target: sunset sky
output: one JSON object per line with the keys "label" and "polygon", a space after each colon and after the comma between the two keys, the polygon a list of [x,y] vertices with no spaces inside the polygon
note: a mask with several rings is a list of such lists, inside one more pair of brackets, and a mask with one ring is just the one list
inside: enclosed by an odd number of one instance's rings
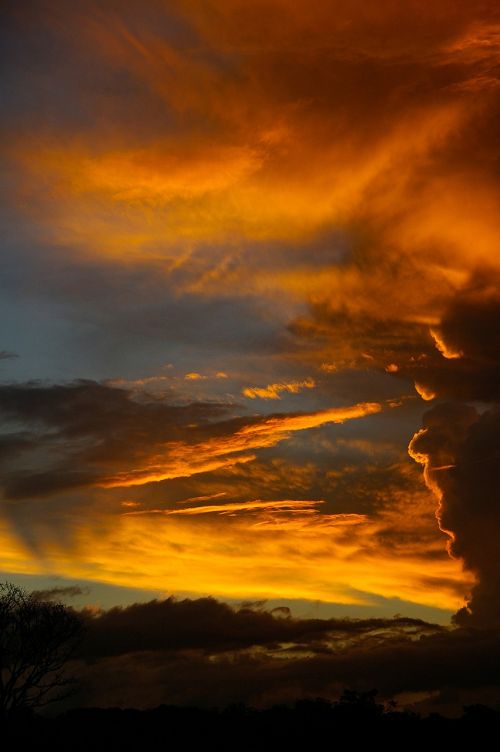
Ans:
{"label": "sunset sky", "polygon": [[[7,0],[3,7],[3,172],[0,349],[1,476],[0,563],[2,579],[67,597],[70,604],[95,610],[101,620],[139,617],[129,609],[178,608],[182,626],[213,608],[224,625],[241,614],[290,626],[296,657],[286,665],[293,676],[280,684],[272,672],[276,657],[265,640],[248,640],[243,650],[260,645],[261,672],[249,681],[251,700],[286,696],[307,683],[300,673],[304,660],[321,661],[308,627],[306,643],[297,625],[350,616],[366,627],[359,655],[370,638],[389,655],[410,628],[452,665],[466,634],[474,640],[474,656],[500,651],[500,580],[500,309],[500,6],[493,0],[142,0]],[[439,677],[402,685],[388,680],[388,691],[426,699],[444,688]],[[486,692],[500,677],[483,681],[455,678],[455,688]],[[239,681],[232,673],[219,697],[229,699]],[[377,617],[384,625],[386,641],[370,632]],[[142,663],[143,686],[152,681],[153,667]],[[176,700],[204,701],[181,687]],[[116,696],[107,684],[97,699]]]}

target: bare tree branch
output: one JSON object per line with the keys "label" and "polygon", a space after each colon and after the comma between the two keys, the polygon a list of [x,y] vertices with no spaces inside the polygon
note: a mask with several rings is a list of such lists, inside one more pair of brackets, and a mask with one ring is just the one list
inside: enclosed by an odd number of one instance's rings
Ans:
{"label": "bare tree branch", "polygon": [[74,685],[75,678],[66,674],[66,665],[81,640],[83,633],[83,623],[75,612],[61,603],[43,600],[10,583],[2,583],[0,587],[0,714],[6,715],[19,708],[37,708],[65,697]]}

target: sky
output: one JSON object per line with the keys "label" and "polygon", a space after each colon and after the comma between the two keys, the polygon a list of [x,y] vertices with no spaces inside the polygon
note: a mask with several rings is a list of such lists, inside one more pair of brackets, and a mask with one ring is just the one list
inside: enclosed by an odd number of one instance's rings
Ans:
{"label": "sky", "polygon": [[[82,5],[66,0],[5,1],[2,11],[2,257],[0,281],[0,576],[86,609],[97,635],[88,669],[88,702],[151,704],[165,686],[176,701],[202,703],[206,695],[193,693],[200,676],[221,703],[236,699],[258,703],[310,692],[332,694],[342,683],[379,688],[416,704],[432,700],[443,709],[500,688],[500,480],[498,472],[500,372],[499,142],[500,10],[494,1],[253,0],[90,0]],[[148,625],[139,647],[116,638],[140,624]],[[187,673],[182,687],[168,684],[180,661]],[[178,625],[158,638],[152,624]],[[406,681],[397,677],[396,666],[406,665]]]}

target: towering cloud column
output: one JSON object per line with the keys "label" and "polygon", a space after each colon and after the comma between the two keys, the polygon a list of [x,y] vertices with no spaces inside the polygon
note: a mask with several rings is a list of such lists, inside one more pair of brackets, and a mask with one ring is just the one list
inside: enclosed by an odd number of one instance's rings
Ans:
{"label": "towering cloud column", "polygon": [[500,624],[500,411],[496,409],[479,414],[474,407],[454,404],[442,404],[427,412],[424,417],[424,428],[415,435],[409,446],[410,454],[424,465],[426,482],[436,493],[440,501],[437,515],[441,529],[450,535],[449,549],[452,556],[462,558],[465,567],[478,578],[466,607],[457,612],[456,621],[461,624],[470,623],[487,626]]}
{"label": "towering cloud column", "polygon": [[[439,396],[455,398],[454,402],[439,404],[424,415],[424,427],[413,437],[409,447],[410,455],[423,465],[426,482],[439,498],[437,515],[440,526],[450,537],[449,548],[450,554],[463,560],[464,567],[475,575],[477,581],[465,607],[456,614],[456,623],[489,626],[500,626],[500,411],[498,404],[500,385],[500,303],[497,286],[490,279],[488,284],[474,284],[457,299],[444,318],[437,337],[437,345],[445,360],[441,374],[434,369],[429,375],[429,383]],[[474,407],[457,400],[478,401]]]}

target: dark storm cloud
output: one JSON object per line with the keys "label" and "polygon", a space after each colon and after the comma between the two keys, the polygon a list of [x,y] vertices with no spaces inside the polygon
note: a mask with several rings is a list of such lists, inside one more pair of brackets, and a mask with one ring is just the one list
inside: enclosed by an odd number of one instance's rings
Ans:
{"label": "dark storm cloud", "polygon": [[500,312],[499,275],[494,269],[474,272],[460,291],[451,296],[438,324],[429,327],[428,323],[405,321],[373,315],[360,311],[338,310],[326,301],[311,306],[309,315],[296,320],[290,326],[290,330],[300,338],[311,338],[321,344],[322,357],[329,357],[337,369],[347,368],[384,371],[395,378],[417,383],[427,395],[446,399],[492,401],[500,399],[500,338],[498,334]]}
{"label": "dark storm cloud", "polygon": [[[477,579],[467,607],[458,612],[456,619],[461,623],[472,623],[484,625],[500,625],[500,561],[497,544],[500,534],[500,474],[498,469],[500,438],[500,414],[498,406],[500,395],[500,302],[498,273],[483,270],[475,273],[459,293],[453,298],[433,334],[441,359],[430,364],[422,363],[415,377],[429,393],[457,401],[438,405],[424,415],[423,429],[416,434],[410,445],[410,453],[425,466],[425,479],[439,498],[438,518],[442,529],[450,534],[449,549]],[[488,410],[466,405],[464,400],[490,404]]]}
{"label": "dark storm cloud", "polygon": [[243,608],[237,611],[210,598],[191,601],[155,601],[88,616],[88,632],[80,669],[84,686],[80,699],[85,704],[152,706],[161,702],[210,706],[242,701],[252,704],[270,704],[306,696],[336,697],[345,686],[362,690],[378,688],[383,697],[392,697],[400,693],[448,691],[462,692],[500,686],[500,640],[497,630],[446,629],[417,620],[397,618],[391,619],[329,620],[281,618],[265,611]]}
{"label": "dark storm cloud", "polygon": [[416,634],[434,631],[438,632],[443,628],[436,625],[430,625],[421,620],[408,618],[348,620],[338,619],[297,619],[277,617],[272,612],[245,607],[235,610],[228,605],[211,598],[177,600],[170,598],[165,600],[133,605],[123,608],[117,607],[94,616],[90,611],[87,622],[88,635],[83,649],[88,659],[146,651],[168,651],[199,650],[205,653],[219,653],[259,646],[273,646],[278,648],[280,644],[299,643],[304,646],[310,641],[316,642],[322,638],[348,641],[352,638],[358,638],[372,634]]}
{"label": "dark storm cloud", "polygon": [[[4,466],[3,481],[5,495],[10,498],[21,498],[55,493],[62,490],[94,484],[104,479],[115,469],[126,469],[130,463],[137,462],[167,442],[199,440],[205,432],[210,433],[210,423],[228,414],[228,405],[199,403],[183,405],[172,405],[156,400],[144,403],[134,400],[127,390],[89,381],[83,381],[64,385],[17,384],[0,386],[0,412],[6,423],[23,424],[25,431],[3,435],[0,446],[2,456],[10,461]],[[213,433],[229,431],[235,426],[230,420],[213,427]],[[22,456],[30,449],[36,454],[24,468]],[[40,456],[38,463],[42,467],[38,470],[33,468],[37,452]]]}
{"label": "dark storm cloud", "polygon": [[24,452],[36,447],[36,439],[28,432],[15,432],[7,434],[0,435],[0,464],[10,457],[14,457]]}
{"label": "dark storm cloud", "polygon": [[[449,550],[477,579],[467,607],[457,613],[458,622],[485,625],[500,624],[500,562],[497,542],[500,536],[500,476],[498,469],[500,438],[500,414],[496,405],[500,398],[500,302],[498,273],[490,268],[475,271],[449,300],[438,324],[408,323],[371,318],[358,312],[336,311],[326,304],[312,307],[310,318],[295,323],[294,330],[300,335],[312,334],[340,358],[356,357],[352,364],[363,364],[363,353],[369,356],[366,368],[385,368],[397,378],[412,380],[426,399],[439,398],[455,400],[451,403],[438,405],[424,416],[423,430],[417,433],[410,446],[410,453],[426,466],[426,481],[439,497],[438,519],[442,530],[450,535]],[[475,407],[465,405],[466,400],[494,405],[482,413]],[[385,545],[400,544],[402,539],[390,535]]]}
{"label": "dark storm cloud", "polygon": [[413,455],[425,464],[426,480],[440,495],[439,519],[441,527],[451,534],[450,552],[464,561],[464,566],[477,577],[468,606],[460,611],[456,618],[461,623],[472,623],[486,626],[500,624],[500,555],[498,545],[500,534],[500,474],[498,469],[500,457],[500,410],[491,409],[479,414],[473,407],[454,404],[436,406],[424,416],[424,428],[414,438],[410,448]]}
{"label": "dark storm cloud", "polygon": [[424,350],[431,351],[431,339],[425,336],[425,329],[421,324],[401,321],[396,318],[383,318],[379,315],[370,315],[362,311],[337,310],[332,302],[322,301],[311,304],[309,314],[290,323],[289,330],[300,338],[312,338],[323,342],[326,351],[332,358],[336,368],[361,368],[368,369],[377,366],[381,368],[392,363],[400,364],[402,358],[407,359],[412,352]]}
{"label": "dark storm cloud", "polygon": [[83,381],[69,384],[47,386],[35,383],[2,385],[0,389],[0,410],[6,420],[23,421],[36,426],[47,426],[58,429],[60,437],[67,439],[103,434],[107,438],[118,438],[122,432],[136,432],[140,434],[149,431],[163,439],[163,432],[168,430],[167,437],[175,436],[181,425],[197,420],[220,417],[227,411],[227,406],[212,404],[169,405],[153,401],[144,404],[131,398],[130,393],[126,390],[90,381]]}
{"label": "dark storm cloud", "polygon": [[453,297],[444,313],[439,325],[431,330],[437,346],[431,356],[404,367],[401,372],[413,378],[430,392],[445,399],[493,402],[500,400],[500,301],[499,274],[491,270],[483,270],[475,273],[460,292]]}

